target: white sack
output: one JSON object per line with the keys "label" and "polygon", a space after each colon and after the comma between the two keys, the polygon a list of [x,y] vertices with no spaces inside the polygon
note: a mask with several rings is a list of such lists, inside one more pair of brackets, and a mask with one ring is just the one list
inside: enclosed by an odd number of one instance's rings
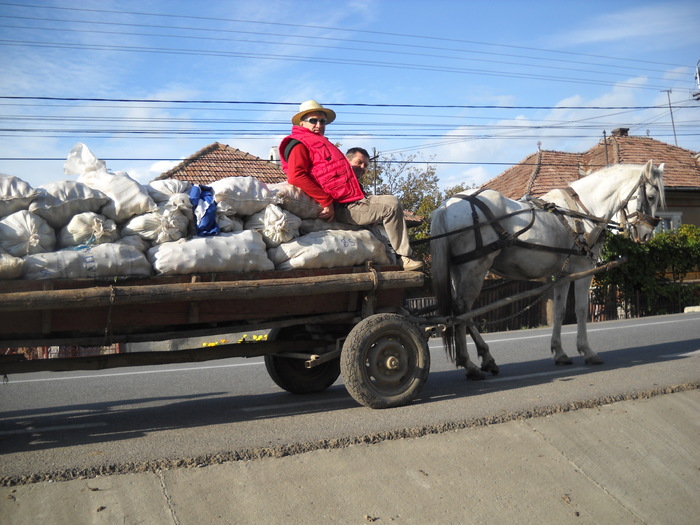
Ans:
{"label": "white sack", "polygon": [[64,174],[69,175],[80,175],[90,173],[88,172],[102,171],[106,170],[106,166],[105,162],[97,158],[85,144],[81,143],[77,143],[69,153],[64,166]]}
{"label": "white sack", "polygon": [[64,174],[69,175],[78,175],[78,181],[104,193],[111,199],[100,212],[118,223],[123,222],[134,216],[155,211],[156,205],[145,187],[124,172],[118,172],[114,173],[106,169],[104,162],[96,158],[84,144],[78,143],[70,152],[67,160],[64,164]]}
{"label": "white sack", "polygon": [[210,186],[214,193],[214,197],[217,204],[226,215],[231,215],[248,216],[263,210],[267,205],[279,202],[279,199],[272,194],[264,183],[253,177],[229,177],[213,182]]}
{"label": "white sack", "polygon": [[30,280],[49,279],[106,278],[121,276],[149,276],[152,272],[151,267],[144,254],[135,247],[124,244],[107,243],[88,247],[78,250],[63,250],[55,252],[27,256],[24,261],[23,277]]}
{"label": "white sack", "polygon": [[85,212],[99,212],[102,207],[110,201],[109,197],[100,191],[80,182],[68,180],[64,180],[39,186],[40,195],[29,205],[29,211],[43,218],[54,228],[60,228],[66,225],[75,215]]}
{"label": "white sack", "polygon": [[264,242],[259,234],[250,230],[245,230],[238,232],[221,234],[216,236],[201,237],[160,244],[149,249],[147,255],[155,271],[161,274],[181,274],[219,272],[237,272],[267,270],[275,269],[272,262],[268,259]]}
{"label": "white sack", "polygon": [[30,254],[53,251],[56,243],[55,231],[44,219],[26,210],[20,210],[0,220],[0,248],[12,255],[20,257]]}
{"label": "white sack", "polygon": [[301,219],[292,213],[283,209],[276,205],[272,204],[267,206],[264,210],[251,216],[245,221],[244,228],[256,231],[261,234],[268,248],[273,248],[284,242],[287,242],[299,236],[299,228],[301,225]]}
{"label": "white sack", "polygon": [[176,179],[161,179],[151,181],[146,187],[149,195],[158,205],[169,200],[174,194],[187,194],[188,198],[192,184],[189,182]]}
{"label": "white sack", "polygon": [[0,173],[0,218],[7,216],[19,210],[26,210],[34,199],[39,196],[40,192],[39,190],[32,188],[30,184],[17,177]]}
{"label": "white sack", "polygon": [[137,216],[130,219],[122,229],[122,235],[138,235],[144,239],[152,241],[156,244],[160,244],[166,242],[176,241],[187,236],[190,223],[189,219],[180,211],[176,208],[170,208],[164,205],[158,211]]}
{"label": "white sack", "polygon": [[66,226],[61,229],[58,234],[58,245],[63,248],[85,245],[111,243],[115,241],[119,238],[119,232],[114,221],[94,212],[83,212],[73,217]]}
{"label": "white sack", "polygon": [[146,251],[151,247],[151,243],[137,235],[129,235],[127,236],[123,236],[114,242],[114,244],[122,244],[130,246],[135,248],[139,251],[145,254]]}
{"label": "white sack", "polygon": [[119,223],[123,222],[134,216],[154,211],[157,206],[144,187],[124,172],[115,173],[103,171],[101,172],[92,172],[79,176],[78,181],[83,183],[106,194],[111,200],[101,209],[101,213]]}
{"label": "white sack", "polygon": [[303,235],[313,232],[331,230],[342,230],[357,231],[365,228],[362,227],[334,221],[328,222],[322,219],[303,219],[300,228],[300,234]]}
{"label": "white sack", "polygon": [[244,225],[243,220],[236,217],[232,215],[230,216],[225,215],[217,206],[216,218],[217,224],[219,227],[221,233],[228,233],[233,232],[240,231],[244,229]]}
{"label": "white sack", "polygon": [[337,267],[358,266],[370,261],[379,264],[389,264],[383,244],[366,230],[356,231],[348,231],[328,230],[304,235],[292,241],[268,250],[268,255],[274,264],[276,269],[282,270],[306,268],[330,268]]}
{"label": "white sack", "polygon": [[20,277],[22,273],[23,263],[23,259],[18,257],[13,256],[2,251],[0,251],[0,280],[14,279]]}
{"label": "white sack", "polygon": [[313,219],[317,218],[322,209],[321,205],[299,188],[287,182],[282,182],[269,185],[268,188],[277,198],[281,200],[280,206],[284,209],[303,219]]}

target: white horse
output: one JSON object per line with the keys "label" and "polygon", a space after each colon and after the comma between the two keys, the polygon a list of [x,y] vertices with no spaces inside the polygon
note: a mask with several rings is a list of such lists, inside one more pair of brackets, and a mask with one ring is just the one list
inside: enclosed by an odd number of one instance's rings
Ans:
{"label": "white horse", "polygon": [[[538,279],[568,273],[576,273],[592,269],[595,265],[602,247],[606,228],[613,220],[635,240],[643,242],[649,239],[658,221],[654,217],[658,206],[664,206],[663,164],[656,168],[650,160],[646,165],[617,164],[590,174],[572,183],[568,188],[552,190],[540,199],[511,200],[492,190],[464,192],[445,201],[431,216],[432,279],[439,315],[456,316],[469,312],[482,287],[486,274],[491,271],[509,279],[522,280]],[[467,321],[447,329],[443,334],[447,354],[460,366],[464,367],[468,379],[483,379],[486,371],[497,375],[499,369],[473,322]],[[603,362],[589,346],[586,328],[591,276],[574,281],[576,303],[575,310],[577,321],[577,348],[587,364],[599,364]],[[556,365],[572,364],[571,360],[562,349],[561,332],[569,286],[569,282],[554,287],[554,323],[550,345]],[[481,369],[468,357],[466,334],[467,329],[476,345],[481,361]]]}

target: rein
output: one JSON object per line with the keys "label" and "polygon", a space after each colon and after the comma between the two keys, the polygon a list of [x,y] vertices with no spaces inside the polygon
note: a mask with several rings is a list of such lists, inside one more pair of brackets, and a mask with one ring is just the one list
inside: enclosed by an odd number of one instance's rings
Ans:
{"label": "rein", "polygon": [[[654,217],[646,212],[643,208],[647,202],[646,188],[642,183],[644,176],[644,172],[636,184],[621,205],[617,212],[621,213],[621,229],[623,229],[628,222],[631,227],[639,223],[646,225],[653,229],[659,224],[660,218]],[[626,208],[637,189],[641,195],[637,194],[636,198],[638,201],[636,211],[627,216]],[[652,184],[657,190],[659,189]]]}
{"label": "rein", "polygon": [[[578,234],[571,229],[564,217],[569,216],[584,219],[603,224],[609,224],[608,220],[585,213],[560,208],[554,204],[535,198],[528,199],[529,208],[525,208],[497,217],[485,203],[476,198],[486,187],[470,195],[453,195],[470,203],[472,210],[472,224],[468,226],[412,242],[411,245],[420,245],[441,238],[468,231],[475,230],[476,249],[470,252],[453,256],[452,261],[456,264],[461,264],[478,259],[494,251],[513,246],[535,250],[554,252],[570,255],[585,255],[590,253],[590,247],[578,240]],[[536,208],[545,211],[556,214],[574,238],[577,249],[571,249],[540,245],[523,241],[517,238],[532,227],[536,218]],[[529,224],[516,233],[511,234],[504,229],[500,221],[523,213],[531,213],[531,219]],[[481,235],[481,228],[488,225],[492,226],[500,238],[490,244],[484,245]],[[476,209],[482,210],[487,222],[480,222]],[[571,190],[575,198],[579,202],[578,196]],[[588,212],[584,205],[580,203],[581,207]]]}
{"label": "rein", "polygon": [[[622,230],[640,223],[654,228],[660,220],[646,213],[643,209],[647,201],[644,183],[645,176],[643,172],[637,182],[627,196],[610,216],[621,213],[621,223],[592,215],[573,188],[568,187],[561,190],[570,207],[579,207],[583,212],[573,209],[562,208],[551,202],[544,201],[540,198],[527,197],[526,201],[531,207],[514,211],[497,218],[488,206],[476,197],[487,188],[485,187],[470,195],[459,194],[452,196],[469,202],[472,210],[472,224],[468,226],[412,242],[411,245],[419,245],[441,238],[473,230],[475,235],[476,250],[451,257],[454,264],[460,264],[481,258],[491,252],[513,246],[535,250],[546,251],[580,256],[585,255],[591,256],[593,246],[598,242],[606,227]],[[518,237],[534,226],[536,208],[555,214],[572,238],[576,247],[571,249],[540,245],[520,240]],[[508,233],[499,222],[522,213],[531,213],[532,217],[528,225],[514,234]],[[488,245],[484,245],[481,234],[481,227],[491,225],[499,238]],[[636,211],[628,216],[625,210],[636,192],[642,193],[636,196],[638,202]],[[581,220],[599,224],[589,234],[585,234]],[[486,218],[486,222],[479,222],[477,207]],[[574,225],[573,229],[566,218],[572,218]]]}

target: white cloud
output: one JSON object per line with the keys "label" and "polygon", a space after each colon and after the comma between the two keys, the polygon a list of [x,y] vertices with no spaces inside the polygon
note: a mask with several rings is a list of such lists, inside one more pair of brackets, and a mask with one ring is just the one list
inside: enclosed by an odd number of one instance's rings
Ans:
{"label": "white cloud", "polygon": [[641,48],[685,45],[700,42],[700,31],[698,31],[698,22],[700,18],[700,6],[687,2],[664,3],[644,6],[595,15],[595,9],[591,9],[591,17],[580,22],[583,27],[577,30],[567,30],[553,38],[562,45],[575,46],[626,41],[634,41]]}

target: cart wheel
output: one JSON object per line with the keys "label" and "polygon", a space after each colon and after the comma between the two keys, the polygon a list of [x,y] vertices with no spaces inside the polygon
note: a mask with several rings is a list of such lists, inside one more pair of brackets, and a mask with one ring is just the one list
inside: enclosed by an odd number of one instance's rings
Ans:
{"label": "cart wheel", "polygon": [[276,355],[265,355],[264,359],[267,371],[274,382],[281,388],[291,393],[298,394],[308,394],[320,392],[328,388],[336,381],[340,374],[340,358],[333,359],[311,368],[306,368],[304,360],[295,358],[287,358]]}
{"label": "cart wheel", "polygon": [[398,314],[377,314],[364,319],[353,328],[344,343],[341,355],[341,369],[346,388],[356,401],[371,408],[387,408],[406,405],[416,398],[427,378],[430,366],[430,356],[426,340],[417,327]]}

